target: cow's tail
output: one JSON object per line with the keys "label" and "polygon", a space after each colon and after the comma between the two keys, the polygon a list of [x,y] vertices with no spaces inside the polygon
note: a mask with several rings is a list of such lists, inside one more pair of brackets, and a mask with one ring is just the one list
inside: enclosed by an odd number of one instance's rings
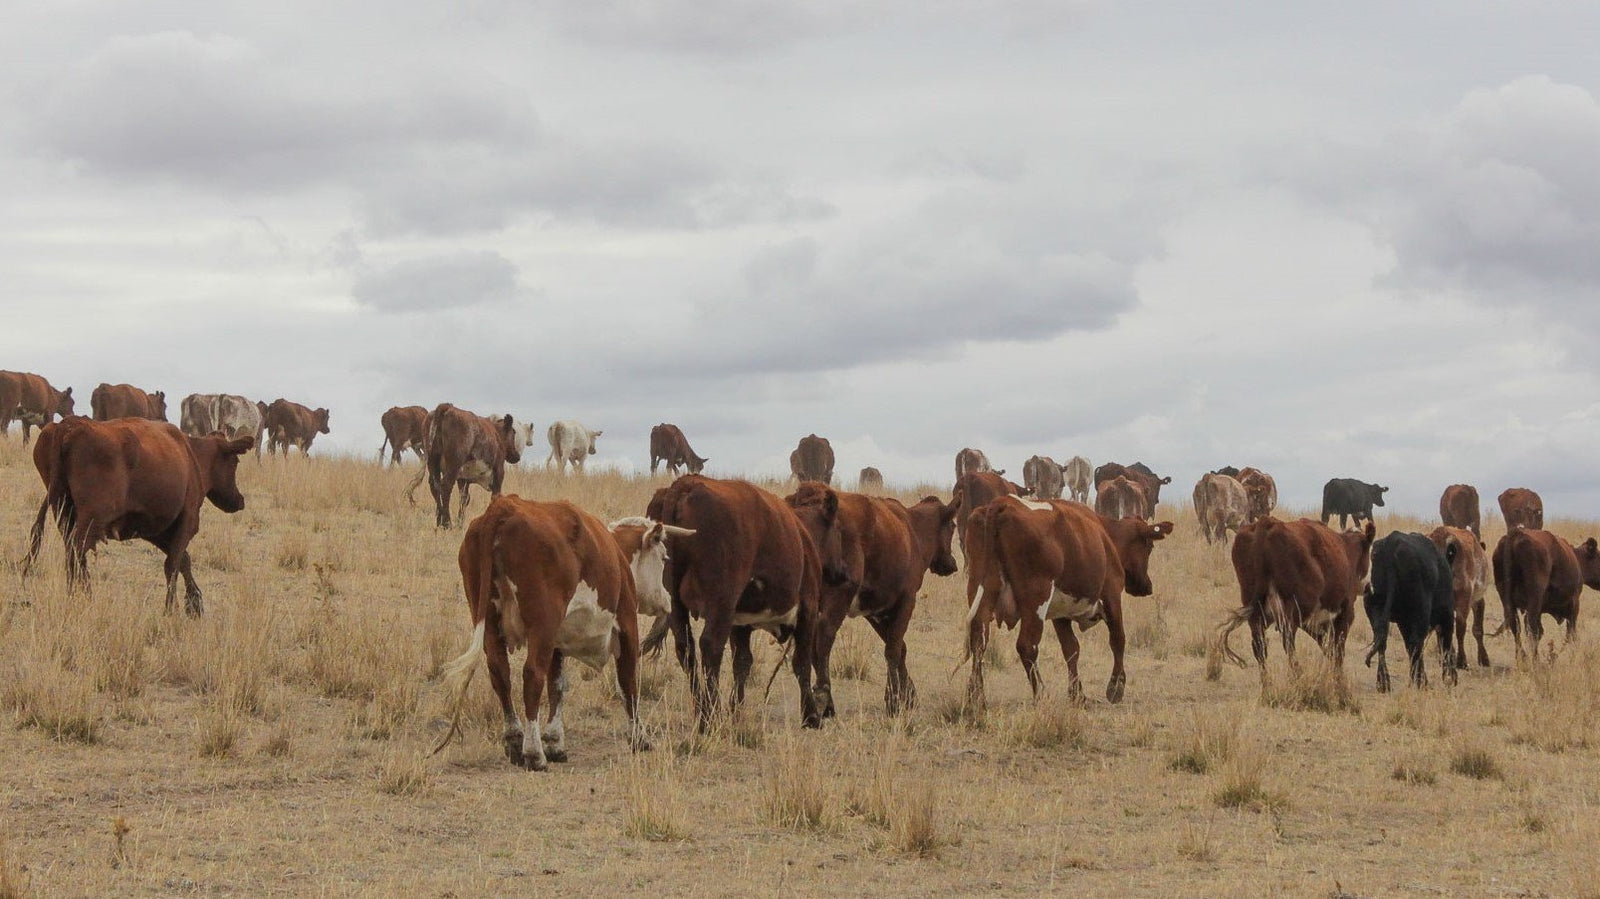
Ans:
{"label": "cow's tail", "polygon": [[974,516],[978,527],[969,527],[969,534],[973,539],[968,548],[968,575],[980,579],[977,594],[970,603],[966,619],[968,638],[963,641],[962,653],[952,669],[951,676],[963,665],[970,661],[976,664],[975,653],[977,648],[971,635],[973,625],[986,613],[993,619],[998,598],[983,587],[991,572],[998,573],[1002,592],[1007,581],[1003,557],[1001,553],[999,533],[1001,514],[1005,504],[993,503]]}
{"label": "cow's tail", "polygon": [[1229,613],[1217,627],[1218,635],[1216,644],[1223,657],[1242,668],[1248,667],[1248,662],[1232,649],[1230,639],[1232,633],[1249,620],[1252,611],[1251,607],[1246,606]]}
{"label": "cow's tail", "polygon": [[23,576],[27,576],[40,551],[44,526],[47,510],[53,512],[59,531],[68,535],[75,526],[77,510],[67,483],[67,453],[70,434],[64,434],[57,448],[55,463],[51,478],[30,530],[29,548],[21,566]]}
{"label": "cow's tail", "polygon": [[391,440],[386,430],[384,439],[380,446],[378,454],[378,460],[381,465],[386,451],[390,445]]}
{"label": "cow's tail", "polygon": [[429,753],[429,757],[438,754],[459,732],[459,724],[466,694],[480,661],[486,661],[485,641],[489,614],[493,608],[492,593],[495,579],[494,562],[495,535],[491,532],[480,533],[479,580],[477,595],[469,597],[471,613],[475,624],[472,638],[466,651],[443,666],[444,681],[454,698],[450,728],[436,747]]}

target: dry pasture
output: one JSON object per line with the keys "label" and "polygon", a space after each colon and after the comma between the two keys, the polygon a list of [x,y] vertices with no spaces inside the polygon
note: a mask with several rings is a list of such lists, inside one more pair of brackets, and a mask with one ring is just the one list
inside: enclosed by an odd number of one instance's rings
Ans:
{"label": "dry pasture", "polygon": [[[1430,690],[1378,695],[1361,660],[1370,635],[1359,613],[1346,664],[1347,696],[1315,664],[1293,685],[1275,641],[1267,696],[1254,669],[1205,678],[1212,625],[1238,601],[1227,549],[1207,547],[1188,508],[1162,507],[1179,526],[1153,558],[1154,597],[1130,600],[1127,701],[1114,707],[1099,701],[1110,666],[1103,625],[1084,635],[1085,708],[1065,701],[1065,667],[1051,635],[1041,650],[1047,693],[1031,702],[1008,633],[992,639],[988,714],[976,719],[961,709],[964,575],[928,579],[909,640],[920,705],[897,722],[884,717],[881,646],[863,621],[848,622],[834,658],[839,716],[818,733],[800,730],[792,679],[781,673],[765,702],[760,691],[779,649],[759,635],[755,694],[733,721],[697,739],[684,677],[668,657],[648,661],[642,676],[645,715],[657,749],[634,756],[609,677],[575,676],[567,717],[571,762],[537,775],[509,767],[499,750],[499,715],[484,675],[474,678],[465,737],[431,760],[423,757],[446,726],[439,666],[462,650],[469,635],[455,558],[461,530],[436,531],[431,508],[402,499],[416,462],[389,471],[364,458],[247,458],[240,468],[247,509],[230,517],[208,506],[193,552],[208,611],[201,621],[163,615],[159,554],[143,544],[109,545],[92,558],[92,594],[66,593],[59,540],[51,530],[38,573],[24,582],[16,568],[42,489],[18,440],[0,440],[0,722],[0,896],[124,894],[438,896],[539,893],[692,895],[1011,895],[1600,896],[1600,650],[1577,643],[1546,668],[1516,670],[1508,635],[1490,641],[1493,670],[1469,669],[1456,689],[1443,688],[1430,646]],[[570,498],[606,520],[640,512],[660,478],[558,477],[525,467],[509,475],[507,491],[534,498]],[[1552,527],[1573,539],[1600,531],[1594,522],[1556,521]],[[1425,529],[1423,520],[1379,517],[1379,530]],[[1301,659],[1315,660],[1317,648],[1302,636]],[[1501,618],[1491,588],[1488,621]]]}

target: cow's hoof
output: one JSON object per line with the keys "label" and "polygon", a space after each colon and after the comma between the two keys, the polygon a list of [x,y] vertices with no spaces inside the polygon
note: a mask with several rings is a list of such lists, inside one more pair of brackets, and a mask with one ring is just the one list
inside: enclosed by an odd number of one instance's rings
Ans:
{"label": "cow's hoof", "polygon": [[523,754],[521,748],[521,735],[513,737],[508,737],[503,742],[503,748],[508,761],[515,765],[521,765],[523,762]]}
{"label": "cow's hoof", "polygon": [[1106,696],[1108,702],[1114,704],[1119,703],[1123,700],[1126,682],[1125,677],[1113,677],[1107,685]]}
{"label": "cow's hoof", "polygon": [[543,772],[548,770],[548,762],[531,755],[525,755],[522,761],[522,765],[526,770],[536,772]]}
{"label": "cow's hoof", "polygon": [[547,761],[557,763],[564,763],[568,762],[568,753],[563,749],[547,749],[546,754]]}
{"label": "cow's hoof", "polygon": [[630,745],[632,752],[648,752],[653,750],[653,745],[649,740],[642,738],[637,738],[631,741]]}

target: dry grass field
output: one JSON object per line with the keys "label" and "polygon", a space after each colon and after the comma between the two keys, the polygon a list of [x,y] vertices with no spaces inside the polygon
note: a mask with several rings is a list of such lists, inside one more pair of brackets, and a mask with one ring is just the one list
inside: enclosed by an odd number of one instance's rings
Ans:
{"label": "dry grass field", "polygon": [[[343,458],[244,460],[240,473],[248,508],[232,517],[207,506],[193,552],[208,611],[202,620],[163,615],[159,554],[144,544],[110,544],[91,560],[92,593],[66,592],[59,539],[50,539],[37,574],[24,581],[15,567],[42,490],[15,434],[0,444],[0,759],[0,897],[116,894],[446,896],[501,894],[803,895],[1600,896],[1600,650],[1574,644],[1538,670],[1515,669],[1509,635],[1490,641],[1494,669],[1465,671],[1458,688],[1443,688],[1430,647],[1431,689],[1380,695],[1361,659],[1370,634],[1360,615],[1351,640],[1346,701],[1314,682],[1292,684],[1275,641],[1267,696],[1253,668],[1206,679],[1208,639],[1238,598],[1226,550],[1205,545],[1187,508],[1165,509],[1179,530],[1154,553],[1154,597],[1130,600],[1127,701],[1114,707],[1099,700],[1111,665],[1102,626],[1084,636],[1085,707],[1065,702],[1065,666],[1051,635],[1040,652],[1048,690],[1032,703],[1008,633],[992,640],[988,713],[978,721],[960,712],[964,575],[928,579],[909,640],[921,705],[898,722],[885,719],[880,645],[863,621],[847,622],[835,659],[839,716],[818,733],[800,730],[792,678],[780,676],[764,702],[760,690],[780,651],[759,635],[755,693],[735,721],[696,739],[685,679],[667,657],[646,663],[642,706],[657,749],[634,756],[609,677],[577,676],[567,715],[570,762],[535,775],[506,764],[488,678],[474,679],[465,736],[435,758],[423,758],[447,725],[439,666],[464,649],[470,632],[455,559],[461,531],[437,532],[429,506],[408,506],[401,493],[416,463],[394,470]],[[606,520],[641,512],[656,481],[603,475],[564,479],[522,469],[507,490],[533,499],[570,498]],[[1560,521],[1553,528],[1573,538],[1600,531],[1600,524]],[[1380,533],[1425,522],[1380,517]],[[1501,618],[1492,588],[1488,621]]]}

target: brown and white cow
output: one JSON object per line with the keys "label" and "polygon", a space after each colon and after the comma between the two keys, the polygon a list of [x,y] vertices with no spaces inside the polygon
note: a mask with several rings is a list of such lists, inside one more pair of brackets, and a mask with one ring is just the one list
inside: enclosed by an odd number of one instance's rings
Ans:
{"label": "brown and white cow", "polygon": [[408,449],[414,452],[420,461],[426,459],[425,445],[428,410],[419,405],[391,407],[381,415],[380,421],[385,437],[379,452],[380,462],[388,450],[391,465],[399,465],[403,453]]}
{"label": "brown and white cow", "polygon": [[804,482],[786,501],[795,510],[811,508],[820,514],[828,503],[837,503],[837,524],[846,578],[839,584],[823,584],[815,642],[815,693],[820,713],[826,718],[834,715],[830,675],[831,650],[838,632],[847,617],[864,617],[883,641],[887,670],[885,702],[889,715],[915,704],[916,691],[906,665],[906,634],[926,571],[944,577],[957,571],[951,548],[957,508],[929,495],[909,509],[895,499],[834,492],[819,482]]}
{"label": "brown and white cow", "polygon": [[998,475],[1004,475],[1004,469],[997,470],[992,467],[985,453],[978,449],[967,447],[957,453],[955,459],[955,478],[958,483],[966,474],[992,471]]}
{"label": "brown and white cow", "polygon": [[1520,526],[1532,530],[1539,530],[1543,528],[1543,510],[1542,499],[1535,491],[1525,488],[1510,488],[1499,494],[1498,501],[1508,532],[1513,531]]}
{"label": "brown and white cow", "polygon": [[113,385],[101,382],[91,394],[92,418],[98,422],[130,417],[166,421],[166,404],[164,391],[148,392],[128,384]]}
{"label": "brown and white cow", "polygon": [[1452,573],[1452,590],[1454,601],[1456,660],[1459,668],[1467,668],[1465,643],[1469,614],[1472,620],[1472,632],[1478,647],[1477,659],[1480,666],[1489,667],[1490,661],[1485,647],[1483,625],[1486,591],[1489,578],[1488,556],[1483,545],[1473,532],[1459,527],[1439,526],[1428,537],[1450,562]]}
{"label": "brown and white cow", "polygon": [[269,453],[275,454],[281,451],[286,457],[290,446],[298,446],[303,456],[307,455],[316,435],[329,433],[329,411],[325,408],[311,409],[303,405],[278,397],[265,410],[264,419],[269,441]]}
{"label": "brown and white cow", "polygon": [[1234,478],[1223,474],[1209,473],[1204,475],[1194,488],[1193,499],[1195,510],[1202,532],[1208,543],[1225,542],[1227,531],[1231,530],[1235,532],[1248,521],[1250,510],[1250,497],[1244,485]]}
{"label": "brown and white cow", "polygon": [[882,494],[885,490],[883,476],[880,470],[875,467],[868,466],[861,469],[858,478],[858,492],[873,494]]}
{"label": "brown and white cow", "polygon": [[458,517],[463,518],[469,499],[469,484],[479,484],[493,495],[501,493],[506,463],[516,464],[520,461],[519,440],[512,415],[495,418],[480,416],[444,402],[426,416],[429,428],[426,438],[425,470],[436,507],[436,525],[441,528],[450,528],[451,518],[449,508],[452,493],[459,488],[460,494]]}
{"label": "brown and white cow", "polygon": [[[718,706],[718,682],[724,648],[733,643],[734,708],[741,702],[753,659],[750,642],[754,629],[766,630],[782,642],[793,638],[793,672],[799,688],[802,723],[808,727],[820,726],[821,718],[813,690],[814,638],[822,580],[837,583],[845,579],[834,506],[794,511],[782,499],[747,482],[686,475],[656,492],[646,513],[653,519],[696,531],[694,538],[671,540],[666,584],[673,601],[669,623],[679,661],[689,676],[700,730],[707,729]],[[690,627],[691,618],[705,620],[698,642],[698,658]],[[824,540],[813,539],[812,531],[821,531]]]}
{"label": "brown and white cow", "polygon": [[188,437],[172,424],[130,417],[104,422],[75,417],[45,426],[35,447],[34,464],[47,489],[32,530],[24,572],[37,556],[46,510],[53,511],[65,543],[69,584],[86,582],[88,553],[106,540],[144,539],[165,552],[166,609],[174,610],[177,580],[181,574],[185,585],[185,609],[191,616],[203,613],[203,594],[194,579],[187,547],[199,529],[200,507],[204,499],[228,514],[243,509],[245,501],[236,484],[237,457],[250,449],[254,438]]}
{"label": "brown and white cow", "polygon": [[1114,478],[1097,484],[1095,510],[1099,514],[1113,518],[1122,518],[1127,517],[1144,518],[1148,506],[1142,485],[1126,476],[1119,475]]}
{"label": "brown and white cow", "polygon": [[[668,531],[682,537],[693,533],[641,518],[624,519],[608,527],[570,502],[533,502],[514,496],[499,496],[467,527],[458,558],[474,632],[467,651],[444,667],[456,701],[451,730],[435,750],[442,749],[457,732],[463,699],[480,659],[484,661],[504,717],[503,744],[509,760],[530,770],[544,771],[550,762],[567,762],[562,706],[568,683],[563,661],[571,657],[598,671],[614,658],[617,684],[630,725],[629,742],[636,751],[649,749],[638,714],[637,669],[639,657],[638,613],[664,614],[668,600],[662,581]],[[520,715],[511,702],[509,653],[526,646],[523,668],[523,708]],[[540,695],[548,690],[548,719],[541,725]]]}
{"label": "brown and white cow", "polygon": [[1041,688],[1036,660],[1045,622],[1052,622],[1069,669],[1069,695],[1081,698],[1082,688],[1078,673],[1079,641],[1071,626],[1076,621],[1082,631],[1105,619],[1114,666],[1105,694],[1113,704],[1122,700],[1126,683],[1124,653],[1126,640],[1121,595],[1148,596],[1153,592],[1147,565],[1155,543],[1173,532],[1172,522],[1151,524],[1136,517],[1114,519],[1096,514],[1083,505],[1060,500],[1038,501],[1008,495],[976,509],[973,517],[967,570],[968,638],[965,653],[972,665],[968,688],[968,703],[981,709],[984,699],[982,663],[991,620],[1018,631],[1016,647],[1035,697]]}
{"label": "brown and white cow", "polygon": [[1029,489],[1032,496],[1041,499],[1060,499],[1065,483],[1064,475],[1065,469],[1048,456],[1034,455],[1025,462],[1023,471],[1025,484]]}
{"label": "brown and white cow", "polygon": [[1240,589],[1242,607],[1221,623],[1218,647],[1226,657],[1243,666],[1247,663],[1229,646],[1228,637],[1242,624],[1249,623],[1253,653],[1266,679],[1266,626],[1277,626],[1291,665],[1296,665],[1294,650],[1296,632],[1302,629],[1320,642],[1340,672],[1349,629],[1354,619],[1356,598],[1364,589],[1370,574],[1371,550],[1376,531],[1370,519],[1361,530],[1335,531],[1323,523],[1306,519],[1285,522],[1268,515],[1237,531],[1231,558]]}
{"label": "brown and white cow", "polygon": [[1028,492],[1026,487],[1006,479],[996,472],[988,471],[970,473],[959,479],[953,491],[951,504],[957,508],[957,534],[965,553],[968,524],[973,510],[997,498],[1007,495],[1024,495]]}
{"label": "brown and white cow", "polygon": [[75,413],[71,387],[59,391],[52,387],[46,379],[36,374],[6,371],[0,371],[0,433],[8,433],[12,419],[21,419],[24,447],[30,442],[32,428],[49,424],[57,415],[64,418]]}
{"label": "brown and white cow", "polygon": [[180,427],[188,436],[202,436],[219,430],[229,437],[252,436],[256,441],[254,449],[259,459],[262,447],[261,432],[263,428],[261,405],[239,395],[221,394],[190,394],[180,403]]}
{"label": "brown and white cow", "polygon": [[684,468],[690,474],[700,474],[709,458],[700,457],[694,452],[682,430],[676,424],[662,423],[653,427],[650,436],[650,468],[652,476],[656,474],[659,464],[665,462],[670,476],[677,477]]}
{"label": "brown and white cow", "polygon": [[1092,478],[1092,468],[1089,460],[1081,456],[1074,456],[1063,469],[1066,489],[1071,500],[1088,505]]}
{"label": "brown and white cow", "polygon": [[1475,487],[1465,484],[1455,484],[1446,487],[1441,496],[1439,507],[1442,525],[1449,527],[1468,529],[1481,540],[1481,519],[1479,495]]}
{"label": "brown and white cow", "polygon": [[813,433],[800,439],[796,448],[790,455],[791,474],[795,480],[801,482],[811,480],[831,484],[835,465],[835,456],[830,441]]}
{"label": "brown and white cow", "polygon": [[1259,518],[1269,515],[1275,510],[1278,499],[1278,494],[1274,478],[1265,472],[1255,468],[1246,466],[1235,477],[1245,488],[1249,501],[1249,509],[1246,523],[1252,523]]}
{"label": "brown and white cow", "polygon": [[1524,658],[1520,624],[1526,624],[1534,662],[1538,661],[1538,644],[1543,636],[1543,615],[1551,615],[1558,624],[1565,623],[1569,642],[1575,633],[1583,585],[1600,590],[1600,547],[1592,536],[1575,547],[1551,532],[1519,526],[1510,531],[1497,543],[1492,560],[1494,581],[1502,603],[1505,626],[1511,629],[1519,662]]}
{"label": "brown and white cow", "polygon": [[1112,481],[1120,475],[1139,485],[1146,507],[1140,515],[1147,519],[1154,517],[1161,486],[1171,483],[1171,476],[1158,476],[1142,462],[1136,462],[1126,467],[1118,463],[1106,463],[1095,469],[1093,477],[1097,493],[1102,483]]}

